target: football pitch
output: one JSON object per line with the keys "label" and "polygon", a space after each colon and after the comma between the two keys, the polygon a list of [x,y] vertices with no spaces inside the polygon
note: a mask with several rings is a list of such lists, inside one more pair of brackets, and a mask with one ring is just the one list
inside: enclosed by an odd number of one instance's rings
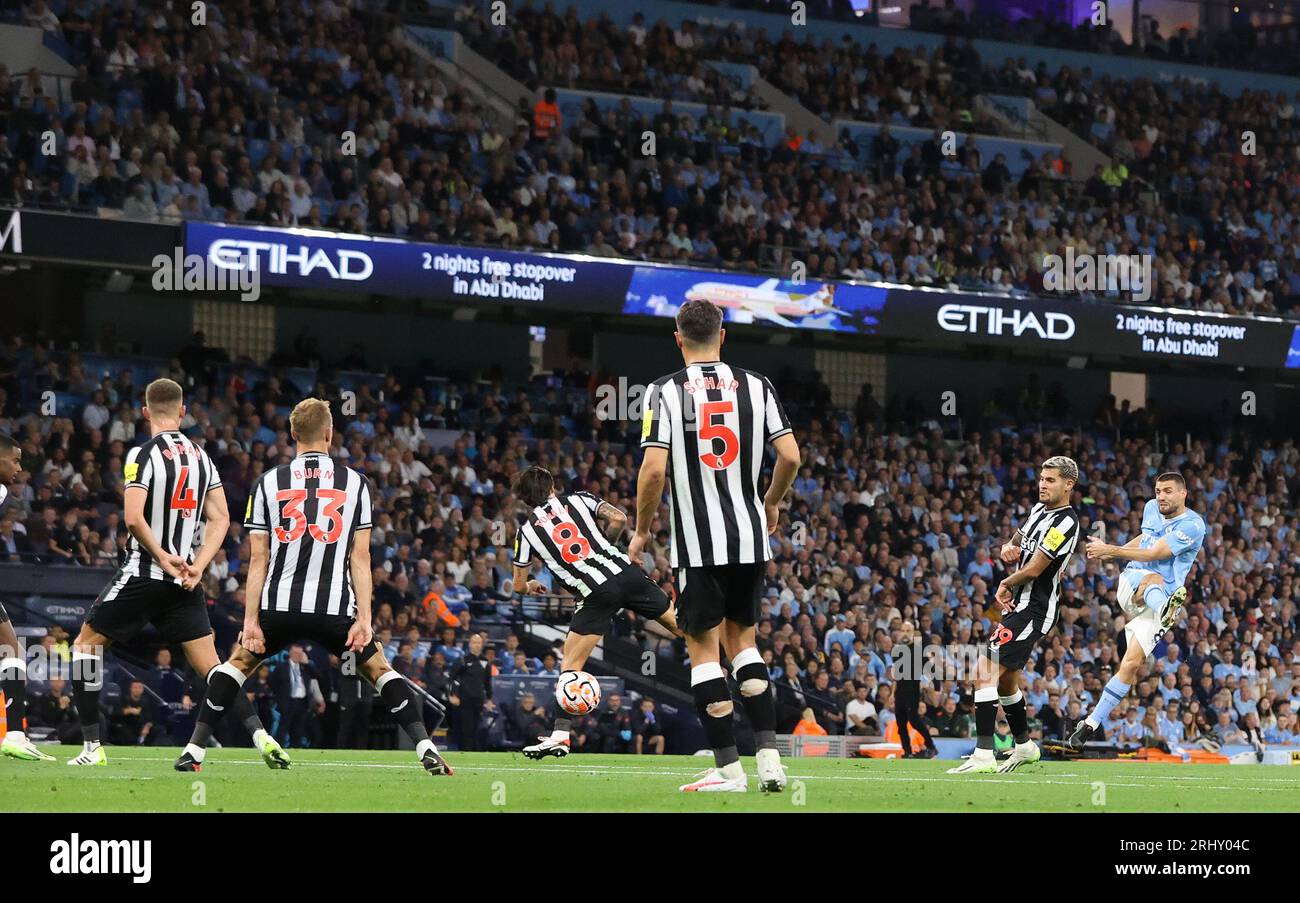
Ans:
{"label": "football pitch", "polygon": [[447,753],[456,775],[432,778],[404,751],[296,750],[291,771],[272,771],[250,750],[212,749],[200,774],[173,771],[177,748],[108,747],[108,767],[72,768],[62,763],[80,750],[76,747],[45,748],[59,756],[58,762],[29,763],[0,758],[0,811],[47,812],[725,812],[876,811],[1139,812],[1269,811],[1300,812],[1300,768],[1129,763],[1040,763],[1010,775],[958,776],[944,773],[953,762],[799,758],[786,761],[791,786],[782,795],[758,793],[752,758],[744,760],[752,783],[748,794],[682,794],[676,790],[712,762],[704,757],[584,755],[534,762],[514,753]]}

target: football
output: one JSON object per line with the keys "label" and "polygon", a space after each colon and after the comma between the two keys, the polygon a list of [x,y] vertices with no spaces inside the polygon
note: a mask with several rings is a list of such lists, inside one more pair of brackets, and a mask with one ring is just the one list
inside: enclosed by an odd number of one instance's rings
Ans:
{"label": "football", "polygon": [[559,678],[555,693],[557,701],[564,711],[572,715],[585,715],[595,710],[599,704],[601,696],[600,686],[596,678],[584,671],[566,671]]}

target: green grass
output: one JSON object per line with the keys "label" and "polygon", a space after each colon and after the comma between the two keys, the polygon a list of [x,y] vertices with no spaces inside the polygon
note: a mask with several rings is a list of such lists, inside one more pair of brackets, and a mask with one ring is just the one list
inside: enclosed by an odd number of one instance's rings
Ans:
{"label": "green grass", "polygon": [[62,763],[79,749],[62,746],[54,763],[30,763],[0,758],[0,811],[344,811],[385,812],[408,811],[684,811],[688,812],[911,811],[1234,811],[1300,811],[1300,768],[1204,765],[1043,763],[1006,776],[957,776],[944,773],[952,762],[807,759],[787,760],[791,787],[781,795],[759,794],[750,759],[750,794],[680,794],[676,788],[711,763],[702,757],[582,755],[536,763],[511,753],[448,753],[457,774],[446,779],[426,776],[410,752],[296,750],[291,771],[272,771],[250,750],[211,750],[201,774],[174,772],[175,749],[110,747],[108,768],[71,768]]}

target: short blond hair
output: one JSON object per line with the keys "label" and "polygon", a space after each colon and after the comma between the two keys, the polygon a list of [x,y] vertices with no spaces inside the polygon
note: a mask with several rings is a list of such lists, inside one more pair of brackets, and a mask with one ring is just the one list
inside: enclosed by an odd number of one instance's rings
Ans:
{"label": "short blond hair", "polygon": [[300,442],[316,442],[324,439],[327,431],[332,428],[332,415],[327,401],[316,398],[307,398],[297,404],[290,415],[290,425],[293,438]]}
{"label": "short blond hair", "polygon": [[148,384],[145,391],[145,406],[152,411],[162,414],[175,414],[179,413],[183,398],[183,389],[175,380],[163,377],[155,380]]}

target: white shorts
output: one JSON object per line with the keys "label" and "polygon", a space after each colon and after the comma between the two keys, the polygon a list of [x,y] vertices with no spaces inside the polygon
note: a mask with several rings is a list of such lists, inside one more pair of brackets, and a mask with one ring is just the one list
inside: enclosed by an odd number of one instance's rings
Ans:
{"label": "white shorts", "polygon": [[1120,574],[1116,589],[1118,602],[1126,617],[1125,631],[1129,644],[1138,643],[1148,657],[1152,654],[1159,639],[1164,635],[1156,612],[1144,604],[1133,599],[1137,588],[1129,582],[1130,572],[1126,570]]}

